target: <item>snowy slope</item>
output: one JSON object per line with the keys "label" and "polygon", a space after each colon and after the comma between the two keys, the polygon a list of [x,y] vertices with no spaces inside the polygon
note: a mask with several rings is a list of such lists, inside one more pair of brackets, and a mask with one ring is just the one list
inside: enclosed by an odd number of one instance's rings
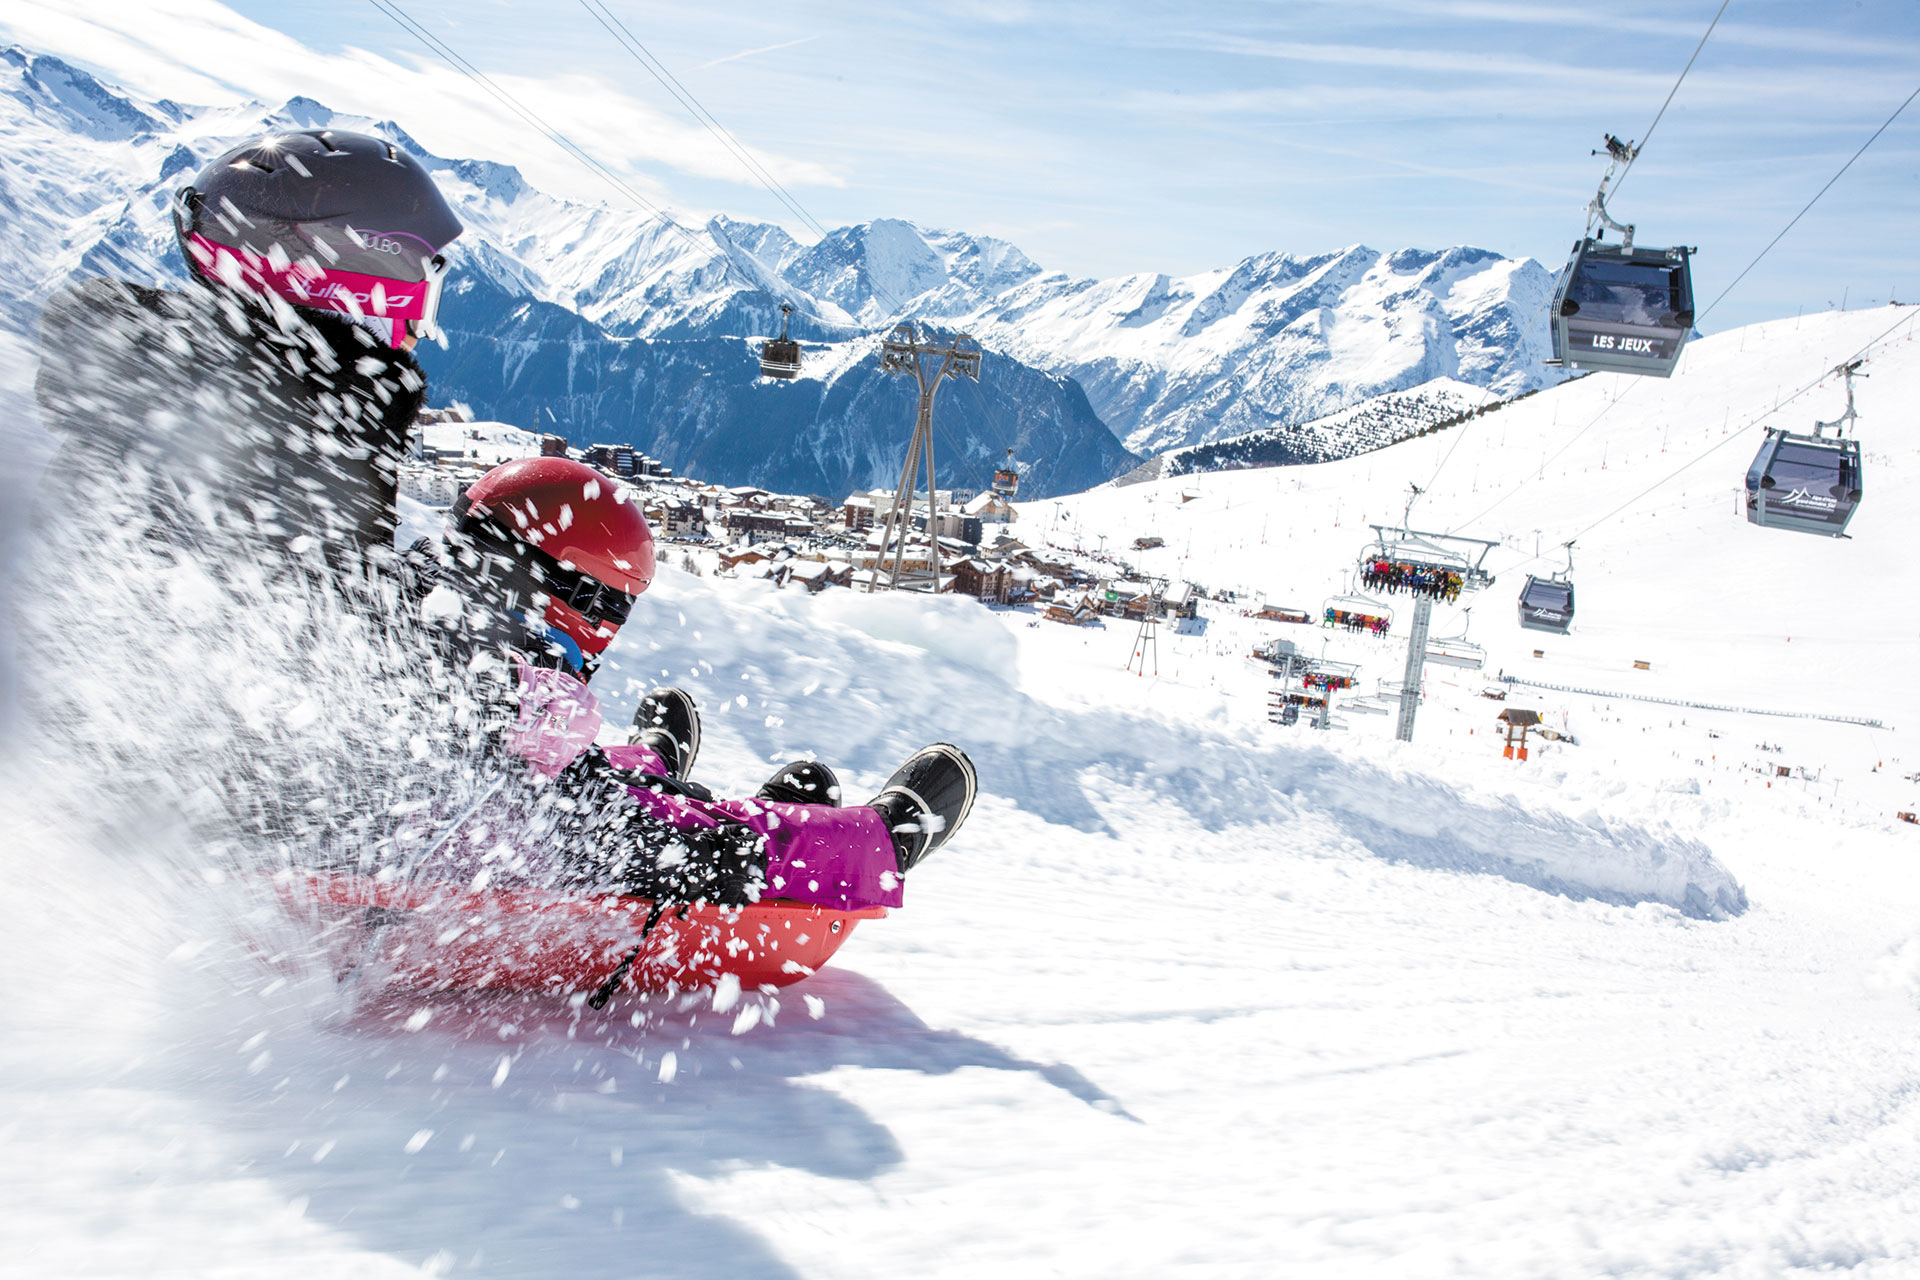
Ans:
{"label": "snowy slope", "polygon": [[[911,878],[905,910],[863,926],[831,969],[772,1002],[584,1011],[561,1002],[395,1000],[346,1017],[329,978],[292,979],[250,958],[227,919],[268,916],[129,806],[115,842],[44,801],[50,779],[106,802],[110,781],[15,747],[7,794],[0,953],[14,981],[0,1009],[0,1273],[27,1275],[1217,1276],[1908,1275],[1920,1269],[1920,1130],[1912,1046],[1920,1025],[1920,872],[1900,809],[1916,808],[1920,693],[1896,676],[1920,629],[1910,593],[1888,569],[1920,533],[1905,487],[1920,482],[1920,445],[1905,409],[1920,392],[1919,310],[1894,309],[1781,321],[1698,341],[1670,383],[1594,375],[1429,437],[1324,466],[1200,475],[1023,506],[1018,532],[1089,546],[1163,535],[1141,564],[1311,607],[1338,590],[1373,521],[1397,519],[1406,482],[1433,483],[1412,522],[1500,540],[1470,633],[1490,650],[1488,676],[1432,667],[1414,744],[1394,745],[1388,717],[1344,713],[1345,733],[1267,725],[1268,676],[1244,653],[1276,634],[1362,663],[1362,694],[1400,673],[1403,645],[1259,622],[1210,601],[1199,634],[1160,633],[1155,675],[1125,670],[1131,626],[1076,630],[962,602],[795,592],[663,571],[601,677],[618,719],[649,681],[684,682],[707,708],[701,776],[739,791],[800,750],[819,750],[861,795],[917,742],[951,736],[979,761],[984,793],[965,831]],[[1834,417],[1840,392],[1821,372],[1865,349],[1859,408],[1871,471],[1850,542],[1750,528],[1732,504],[1760,422]],[[1500,705],[1477,696],[1498,670],[1619,693],[1878,718],[1882,729],[1512,689],[1572,738],[1507,763],[1488,736]],[[1564,640],[1518,631],[1512,606],[1539,528],[1544,545],[1578,534],[1579,620]],[[1685,885],[1723,894],[1718,910],[1689,905]]]}

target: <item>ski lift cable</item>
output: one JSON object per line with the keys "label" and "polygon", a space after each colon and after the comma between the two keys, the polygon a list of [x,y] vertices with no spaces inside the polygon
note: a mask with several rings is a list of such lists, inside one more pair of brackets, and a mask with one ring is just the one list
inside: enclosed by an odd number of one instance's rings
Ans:
{"label": "ski lift cable", "polygon": [[[1730,0],[1723,1],[1649,126],[1633,149],[1625,166],[1612,185],[1612,192],[1616,195],[1641,151],[1650,139],[1728,6]],[[1434,471],[1426,488],[1431,489],[1466,433],[1467,425],[1463,423],[1462,428]],[[1484,410],[1491,399],[1491,386],[1475,410],[1476,414]],[[1540,313],[1545,313],[1553,296],[1550,292],[1541,304]],[[1587,224],[1589,232],[1592,226],[1591,212]],[[1538,319],[1536,315],[1529,320],[1529,324]]]}
{"label": "ski lift cable", "polygon": [[1700,315],[1702,319],[1744,278],[1861,156],[1920,94],[1919,86],[1894,111],[1788,223],[1752,260]]}
{"label": "ski lift cable", "polygon": [[[632,32],[606,5],[605,0],[581,0],[582,4],[623,47],[637,61],[738,159],[753,177],[802,221],[803,225],[823,239],[831,234],[830,230],[752,156],[750,150],[707,109],[699,100]],[[895,315],[906,315],[907,304],[875,281],[869,281],[875,297],[890,307]]]}
{"label": "ski lift cable", "polygon": [[632,32],[607,6],[604,0],[579,0],[582,5],[618,43],[724,147],[739,161],[752,177],[818,236],[825,238],[830,232],[760,162],[742,142],[714,116]]}
{"label": "ski lift cable", "polygon": [[[749,149],[722,123],[698,99],[602,0],[579,0],[582,5],[610,35],[678,101],[766,189],[821,239],[832,233],[752,155]],[[897,315],[905,315],[908,306],[876,281],[869,282],[872,293]],[[934,427],[957,459],[967,456],[938,422]]]}
{"label": "ski lift cable", "polygon": [[[373,5],[469,79],[487,91],[546,137],[585,165],[618,191],[652,212],[703,255],[713,247],[702,242],[665,210],[636,191],[613,171],[547,123],[440,39],[421,22],[401,7],[397,0],[369,0]],[[716,137],[723,133],[731,139],[731,134],[699,104],[689,90],[682,104],[712,123],[711,131],[717,130]],[[870,282],[874,295],[892,308],[896,314],[904,314],[907,306],[876,282]],[[751,287],[759,287],[755,282],[745,277],[727,254],[721,252],[720,257],[724,270],[737,276]],[[788,193],[796,212],[809,226],[826,234],[818,220],[814,218]],[[606,16],[651,58],[651,54],[609,10]],[[654,73],[663,85],[680,84],[661,63],[659,71]],[[965,458],[966,452],[959,448],[945,431],[935,424],[956,457]],[[632,48],[627,51],[652,72],[654,68]],[[735,154],[752,167],[757,166],[741,147]],[[768,179],[777,187],[778,183],[768,175]],[[612,34],[613,27],[607,27]]]}
{"label": "ski lift cable", "polygon": [[1719,8],[1653,120],[1634,147],[1630,157],[1613,185],[1611,194],[1617,195],[1638,156],[1652,136],[1657,127],[1729,4],[1731,0],[1723,0]]}
{"label": "ski lift cable", "polygon": [[[471,81],[483,89],[561,149],[580,162],[620,194],[647,210],[702,254],[709,252],[710,246],[704,244],[666,210],[641,194],[615,172],[548,123],[450,47],[421,22],[401,7],[397,0],[368,0],[371,4]],[[726,270],[738,274],[738,269],[723,253],[721,259]]]}
{"label": "ski lift cable", "polygon": [[[1919,87],[1900,105],[1782,229],[1738,274],[1730,284],[1699,314],[1696,323],[1705,318],[1813,206],[1887,129],[1920,94]],[[1637,381],[1617,396],[1541,464],[1542,469],[1558,459],[1638,386]],[[1475,515],[1453,526],[1449,532],[1475,524],[1500,506],[1527,482],[1523,479],[1503,492],[1490,504]]]}
{"label": "ski lift cable", "polygon": [[[1780,401],[1777,406],[1763,411],[1740,427],[1576,533],[1561,546],[1577,542],[1693,467],[1823,384],[1835,373],[1838,369],[1825,371]],[[1863,359],[1875,348],[1887,342],[1895,331],[1920,319],[1920,311],[1898,320],[1844,360],[1841,367]],[[1508,567],[1503,572],[1516,570],[1546,557],[1535,555]]]}

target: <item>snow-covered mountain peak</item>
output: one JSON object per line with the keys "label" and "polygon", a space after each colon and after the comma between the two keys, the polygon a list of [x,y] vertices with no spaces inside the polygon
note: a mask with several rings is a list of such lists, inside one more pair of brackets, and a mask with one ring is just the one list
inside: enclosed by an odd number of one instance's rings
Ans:
{"label": "snow-covered mountain peak", "polygon": [[124,141],[154,133],[179,120],[180,107],[163,99],[143,108],[126,95],[111,88],[59,58],[13,45],[0,51],[0,62],[7,68],[10,95],[25,104],[41,118],[83,136],[100,141]]}
{"label": "snow-covered mountain peak", "polygon": [[[807,344],[852,342],[906,317],[972,333],[997,358],[1035,367],[1053,379],[1024,383],[1036,392],[1070,378],[1113,434],[1141,453],[1309,422],[1381,394],[1452,376],[1510,393],[1546,385],[1543,303],[1552,282],[1539,264],[1468,247],[1383,253],[1358,243],[1315,254],[1268,251],[1185,276],[1139,272],[1094,281],[1043,269],[1009,241],[884,217],[836,230],[805,246],[780,226],[722,217],[685,227],[629,209],[561,199],[534,188],[514,166],[486,158],[438,158],[393,122],[337,112],[311,97],[199,109],[140,101],[50,57],[8,50],[0,94],[11,160],[0,196],[49,224],[0,234],[0,267],[8,270],[7,298],[32,299],[81,269],[178,278],[163,194],[226,146],[260,131],[337,127],[381,134],[414,152],[434,175],[467,229],[455,246],[453,296],[471,301],[493,291],[495,317],[535,315],[525,303],[558,309],[542,324],[588,326],[573,342],[763,337],[778,331],[781,304],[793,306],[792,333]],[[579,357],[571,354],[552,394],[570,397]],[[898,467],[869,456],[859,467],[883,472]],[[517,365],[508,345],[488,358]],[[1079,408],[1048,413],[1078,421]]]}

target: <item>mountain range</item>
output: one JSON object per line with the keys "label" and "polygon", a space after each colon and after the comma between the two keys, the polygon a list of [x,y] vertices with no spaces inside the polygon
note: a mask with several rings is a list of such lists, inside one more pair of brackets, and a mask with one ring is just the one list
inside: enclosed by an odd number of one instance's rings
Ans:
{"label": "mountain range", "polygon": [[[1146,454],[1307,423],[1372,397],[1446,377],[1509,395],[1546,385],[1544,306],[1552,278],[1539,264],[1469,248],[1384,254],[1360,245],[1309,257],[1261,254],[1223,270],[1176,278],[1152,273],[1092,281],[1045,270],[1007,241],[882,219],[836,230],[808,246],[775,225],[717,217],[696,228],[545,194],[503,162],[434,157],[395,122],[345,115],[309,98],[197,108],[128,94],[59,59],[15,46],[0,52],[0,140],[11,161],[0,173],[0,321],[24,328],[48,293],[78,275],[107,274],[161,282],[181,280],[165,196],[231,143],[258,132],[330,127],[381,134],[417,154],[466,224],[443,312],[449,349],[422,355],[438,400],[461,399],[479,415],[565,435],[576,444],[618,439],[703,478],[834,496],[895,481],[914,412],[913,388],[879,369],[879,338],[902,318],[935,335],[970,332],[985,350],[980,381],[947,385],[935,410],[935,440],[942,485],[979,486],[1012,449],[1028,497],[1079,490],[1133,469]],[[781,304],[795,308],[792,331],[809,349],[802,377],[784,383],[758,377],[756,343],[777,329]],[[1308,435],[1300,461],[1353,452],[1346,441],[1317,453]]]}

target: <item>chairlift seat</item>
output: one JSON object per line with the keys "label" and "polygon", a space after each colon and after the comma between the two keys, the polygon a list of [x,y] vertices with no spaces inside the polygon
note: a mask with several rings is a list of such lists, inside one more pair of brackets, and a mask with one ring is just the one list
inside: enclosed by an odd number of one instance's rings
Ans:
{"label": "chairlift seat", "polygon": [[1754,524],[1840,538],[1860,503],[1864,486],[1859,441],[1770,429],[1745,478],[1747,519]]}
{"label": "chairlift seat", "polygon": [[1565,635],[1569,631],[1575,615],[1574,590],[1572,582],[1556,577],[1543,578],[1530,575],[1518,599],[1518,617],[1521,628]]}
{"label": "chairlift seat", "polygon": [[1689,248],[1632,247],[1586,238],[1576,244],[1552,298],[1552,362],[1566,367],[1662,377],[1671,376],[1694,324]]}

